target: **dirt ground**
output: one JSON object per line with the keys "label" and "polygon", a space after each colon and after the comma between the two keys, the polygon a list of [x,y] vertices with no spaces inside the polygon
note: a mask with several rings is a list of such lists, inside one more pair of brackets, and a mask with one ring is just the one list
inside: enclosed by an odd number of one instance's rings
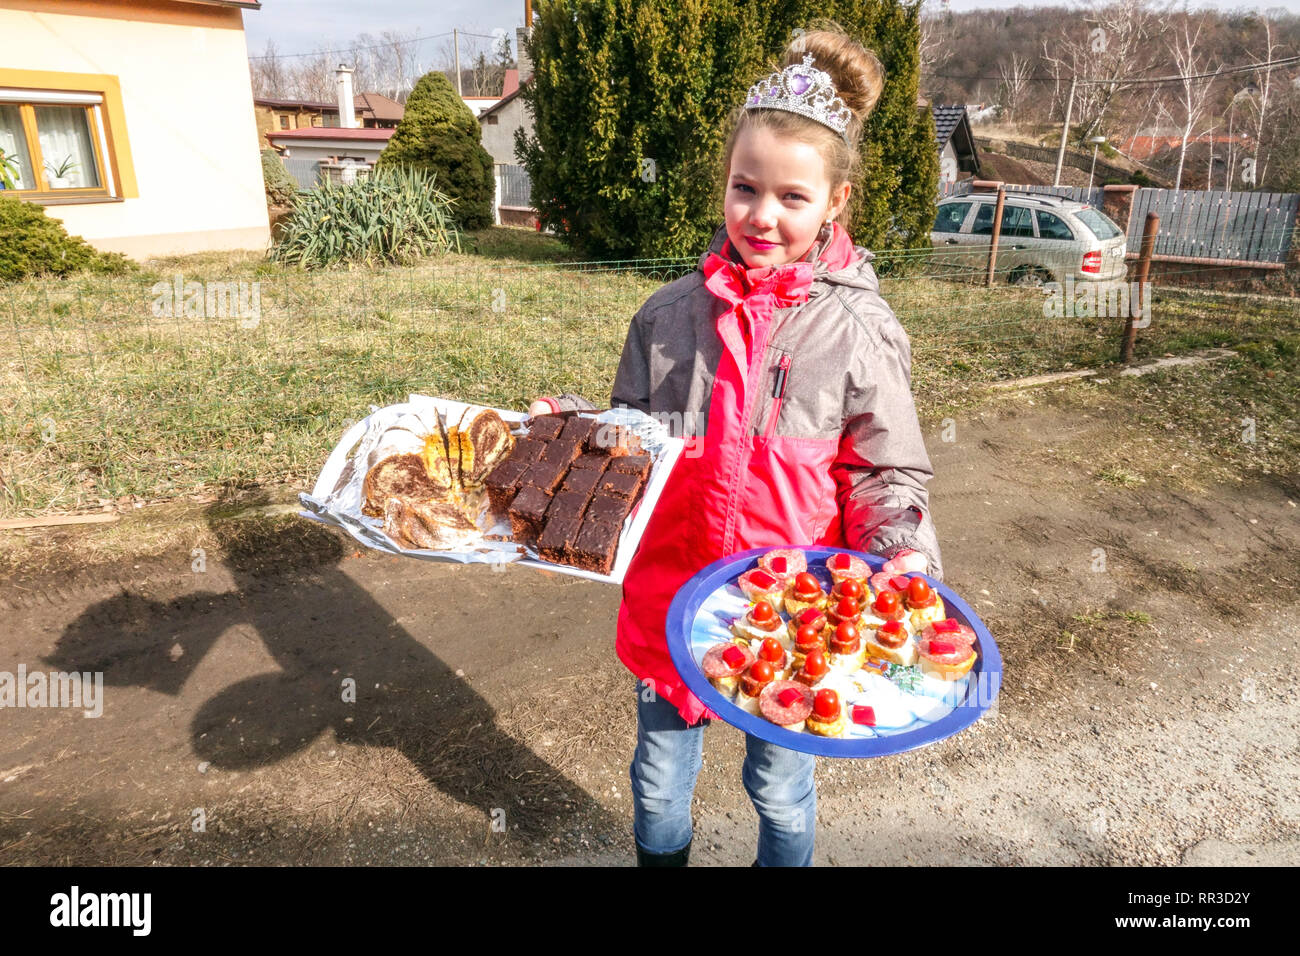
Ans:
{"label": "dirt ground", "polygon": [[[627,766],[634,737],[633,681],[611,652],[619,589],[538,570],[427,563],[359,550],[347,536],[293,516],[230,522],[211,506],[190,542],[148,548],[109,564],[77,561],[94,529],[32,533],[33,552],[63,556],[53,569],[38,559],[0,583],[0,669],[104,671],[103,717],[56,709],[0,710],[0,864],[631,864],[633,857]],[[1082,383],[1002,396],[955,420],[955,441],[943,441],[941,422],[926,423],[936,476],[930,488],[949,584],[972,603],[996,637],[1006,666],[998,704],[972,728],[938,745],[893,758],[818,762],[818,864],[1300,864],[1300,710],[1295,701],[1300,643],[1300,498],[1295,473],[1224,482],[1119,484],[1098,480],[1088,462],[1143,451],[1143,431],[1089,407]],[[753,859],[757,820],[740,783],[743,735],[718,723],[706,731],[706,762],[697,787],[694,864],[747,864]],[[345,678],[355,679],[356,702],[342,700]]]}

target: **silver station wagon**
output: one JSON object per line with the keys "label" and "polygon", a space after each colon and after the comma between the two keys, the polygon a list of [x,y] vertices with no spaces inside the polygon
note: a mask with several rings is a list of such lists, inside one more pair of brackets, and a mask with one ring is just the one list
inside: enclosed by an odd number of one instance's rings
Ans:
{"label": "silver station wagon", "polygon": [[[1110,218],[1090,205],[1058,197],[1021,193],[1005,194],[995,275],[1020,286],[1039,286],[1048,281],[1063,283],[1068,276],[1076,282],[1123,280],[1126,275],[1126,236]],[[974,194],[940,200],[931,239],[934,250],[933,260],[941,272],[981,273],[986,266],[996,207],[996,194]]]}

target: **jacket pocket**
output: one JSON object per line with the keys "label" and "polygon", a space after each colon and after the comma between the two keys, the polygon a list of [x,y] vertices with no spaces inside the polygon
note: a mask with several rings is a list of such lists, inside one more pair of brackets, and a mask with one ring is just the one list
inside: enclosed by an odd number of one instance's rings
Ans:
{"label": "jacket pocket", "polygon": [[761,444],[765,446],[770,443],[774,435],[779,418],[791,365],[791,356],[787,353],[783,353],[778,361],[771,394],[773,399]]}

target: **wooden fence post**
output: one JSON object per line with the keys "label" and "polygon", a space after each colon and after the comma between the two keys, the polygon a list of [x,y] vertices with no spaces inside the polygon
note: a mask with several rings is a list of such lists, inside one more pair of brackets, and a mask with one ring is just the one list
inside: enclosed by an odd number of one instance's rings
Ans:
{"label": "wooden fence post", "polygon": [[[1148,289],[1150,265],[1159,224],[1160,218],[1155,212],[1147,213],[1139,259],[1137,280],[1139,303],[1148,303],[1150,293]],[[1132,362],[1136,336],[1136,318],[1133,314],[1134,310],[1130,307],[1129,314],[1126,318],[1126,328],[1121,350],[1121,363],[1126,365]]]}
{"label": "wooden fence post", "polygon": [[1005,186],[999,183],[997,195],[997,201],[994,216],[992,233],[986,273],[986,287],[992,287],[993,283],[997,253],[1000,236],[1000,226],[1003,213],[1005,196]]}

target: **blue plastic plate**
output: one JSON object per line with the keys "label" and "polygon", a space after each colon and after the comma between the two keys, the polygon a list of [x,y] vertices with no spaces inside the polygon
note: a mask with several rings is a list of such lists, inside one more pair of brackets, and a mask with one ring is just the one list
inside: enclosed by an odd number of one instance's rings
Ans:
{"label": "blue plastic plate", "polygon": [[[730,639],[730,621],[744,614],[750,602],[735,584],[739,575],[756,566],[758,557],[774,548],[760,548],[734,554],[705,567],[680,589],[669,608],[666,632],[673,663],[689,689],[722,720],[757,737],[786,748],[827,757],[877,757],[905,752],[940,741],[970,726],[992,705],[1000,687],[1002,664],[996,644],[983,622],[973,610],[945,585],[921,574],[942,598],[949,615],[975,631],[977,659],[970,672],[960,680],[949,682],[922,675],[918,668],[890,666],[887,674],[873,676],[864,688],[840,698],[847,714],[855,703],[873,706],[879,726],[870,727],[849,723],[846,737],[828,738],[788,730],[740,709],[714,688],[699,667],[707,648]],[[810,570],[828,591],[832,583],[825,559],[846,549],[802,546]],[[875,574],[886,560],[873,554],[848,551],[865,560]]]}

